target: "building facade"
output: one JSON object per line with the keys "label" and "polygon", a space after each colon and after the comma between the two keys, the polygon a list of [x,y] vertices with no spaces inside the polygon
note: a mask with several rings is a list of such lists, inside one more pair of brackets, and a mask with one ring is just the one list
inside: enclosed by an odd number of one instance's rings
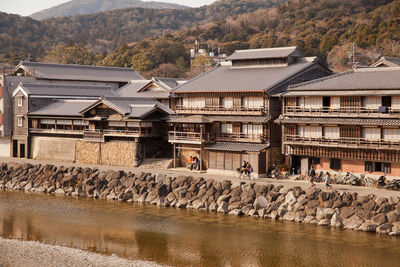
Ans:
{"label": "building facade", "polygon": [[172,108],[177,115],[169,120],[170,129],[168,139],[170,143],[174,145],[174,161],[176,166],[186,166],[191,155],[199,158],[201,163],[201,169],[220,173],[231,172],[242,165],[243,161],[248,161],[259,176],[264,175],[269,167],[276,161],[280,160],[281,133],[280,127],[272,122],[281,114],[281,104],[280,99],[277,95],[285,91],[288,85],[306,81],[330,75],[331,71],[322,66],[315,57],[307,57],[296,47],[244,50],[237,51],[228,58],[229,62],[222,64],[176,88],[173,92]]}
{"label": "building facade", "polygon": [[283,94],[283,113],[277,121],[282,124],[282,148],[288,162],[296,171],[306,174],[311,165],[320,170],[335,172],[346,172],[379,175],[400,176],[400,68],[396,67],[386,67],[384,68],[369,68],[357,69],[289,87],[288,91]]}

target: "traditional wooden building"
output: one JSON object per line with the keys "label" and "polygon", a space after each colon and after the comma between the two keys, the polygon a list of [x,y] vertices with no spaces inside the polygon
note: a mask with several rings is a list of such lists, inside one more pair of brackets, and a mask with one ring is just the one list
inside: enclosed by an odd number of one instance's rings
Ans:
{"label": "traditional wooden building", "polygon": [[289,164],[304,174],[312,164],[317,170],[373,174],[380,175],[385,174],[395,176],[400,176],[400,67],[386,67],[384,68],[369,68],[357,69],[289,87],[287,92],[283,94],[283,114],[277,121],[283,125],[283,152],[287,158]]}
{"label": "traditional wooden building", "polygon": [[176,166],[186,166],[190,156],[197,156],[201,162],[201,168],[214,172],[230,172],[240,166],[244,160],[250,162],[257,174],[261,175],[265,174],[268,166],[280,159],[281,132],[279,126],[274,124],[273,120],[279,116],[281,112],[280,98],[275,96],[285,91],[288,85],[306,81],[330,75],[331,71],[322,66],[315,57],[307,57],[296,47],[263,49],[239,50],[229,57],[227,63],[221,64],[209,71],[196,77],[175,89],[172,103],[172,107],[177,115],[169,120],[170,125],[169,140],[174,146],[174,155]]}
{"label": "traditional wooden building", "polygon": [[[23,61],[10,72],[0,76],[0,156],[12,156],[16,154],[20,155],[20,153],[15,153],[16,148],[12,146],[15,140],[22,140],[18,133],[15,133],[16,138],[13,138],[14,120],[15,122],[14,113],[15,109],[21,110],[13,105],[13,93],[20,83],[32,84],[63,85],[73,85],[79,91],[79,86],[100,87],[107,87],[114,91],[127,84],[132,80],[145,80],[140,74],[129,68],[120,68],[61,64],[54,64],[34,62],[27,62]],[[42,87],[43,91],[50,87]],[[37,97],[32,97],[36,99],[32,102],[37,102]],[[101,94],[97,94],[97,98],[101,96]],[[71,99],[75,96],[67,96]],[[80,93],[76,94],[79,98]]]}
{"label": "traditional wooden building", "polygon": [[145,156],[154,156],[156,147],[165,147],[168,143],[163,138],[164,123],[160,120],[174,112],[153,98],[145,97],[128,98],[116,96],[114,90],[106,86],[33,84],[21,83],[13,92],[14,119],[13,142],[13,156],[40,159],[52,159],[82,163],[130,166],[137,166]]}

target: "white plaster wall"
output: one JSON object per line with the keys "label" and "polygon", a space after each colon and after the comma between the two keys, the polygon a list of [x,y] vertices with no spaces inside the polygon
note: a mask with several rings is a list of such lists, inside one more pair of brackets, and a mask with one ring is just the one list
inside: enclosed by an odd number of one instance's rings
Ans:
{"label": "white plaster wall", "polygon": [[10,155],[10,151],[11,147],[10,142],[10,138],[6,137],[0,137],[0,156],[3,157],[9,157]]}
{"label": "white plaster wall", "polygon": [[53,160],[69,162],[73,162],[75,159],[75,143],[77,139],[65,138],[43,137],[32,137],[31,142],[31,154],[33,159],[42,160]]}

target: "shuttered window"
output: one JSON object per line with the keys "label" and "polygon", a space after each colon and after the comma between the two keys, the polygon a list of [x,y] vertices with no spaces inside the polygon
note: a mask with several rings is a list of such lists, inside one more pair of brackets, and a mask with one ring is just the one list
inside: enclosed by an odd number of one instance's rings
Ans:
{"label": "shuttered window", "polygon": [[400,141],[400,129],[383,129],[383,139],[389,141]]}
{"label": "shuttered window", "polygon": [[377,109],[381,106],[382,102],[382,98],[381,97],[369,96],[368,96],[363,98],[363,107],[370,109]]}
{"label": "shuttered window", "polygon": [[392,96],[392,100],[391,107],[393,109],[400,109],[400,96]]}
{"label": "shuttered window", "polygon": [[322,137],[322,127],[310,126],[299,126],[299,134],[300,136],[316,138]]}
{"label": "shuttered window", "polygon": [[242,132],[243,134],[247,134],[262,135],[263,133],[263,129],[262,125],[250,124],[242,124]]}
{"label": "shuttered window", "polygon": [[321,97],[305,97],[305,108],[321,108],[323,105],[323,98]]}
{"label": "shuttered window", "polygon": [[254,108],[259,108],[263,107],[263,98],[261,97],[245,97],[244,100],[244,105],[245,107]]}
{"label": "shuttered window", "polygon": [[340,128],[338,127],[325,127],[324,130],[325,137],[331,139],[336,139],[340,138]]}
{"label": "shuttered window", "polygon": [[380,128],[363,128],[362,131],[362,137],[367,140],[377,140],[381,139],[381,133]]}
{"label": "shuttered window", "polygon": [[89,125],[89,121],[78,120],[74,120],[73,123],[75,125],[81,125],[81,126],[85,125]]}
{"label": "shuttered window", "polygon": [[217,153],[215,152],[209,152],[209,168],[212,169],[216,169],[217,165]]}
{"label": "shuttered window", "polygon": [[57,120],[57,125],[72,125],[72,120]]}
{"label": "shuttered window", "polygon": [[127,126],[130,127],[140,127],[140,123],[138,122],[127,122]]}
{"label": "shuttered window", "polygon": [[53,119],[41,119],[40,122],[42,124],[55,124],[55,120]]}
{"label": "shuttered window", "polygon": [[340,97],[331,97],[331,101],[330,106],[331,109],[339,109],[340,107]]}
{"label": "shuttered window", "polygon": [[222,123],[221,126],[221,132],[224,133],[233,133],[233,129],[232,124]]}
{"label": "shuttered window", "polygon": [[233,107],[233,98],[231,97],[226,97],[222,99],[222,103],[223,107],[228,109]]}

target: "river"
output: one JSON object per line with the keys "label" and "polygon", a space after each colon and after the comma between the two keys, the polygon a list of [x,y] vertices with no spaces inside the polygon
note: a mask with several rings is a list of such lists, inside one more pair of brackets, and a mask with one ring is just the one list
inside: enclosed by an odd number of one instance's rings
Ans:
{"label": "river", "polygon": [[175,266],[398,266],[400,261],[400,238],[317,226],[247,217],[239,217],[220,214],[170,208],[159,208],[154,206],[55,196],[1,191],[0,196],[0,235],[5,238],[21,238],[25,240],[33,240],[48,244],[66,245],[72,247],[104,254],[115,254],[124,258],[148,260]]}

